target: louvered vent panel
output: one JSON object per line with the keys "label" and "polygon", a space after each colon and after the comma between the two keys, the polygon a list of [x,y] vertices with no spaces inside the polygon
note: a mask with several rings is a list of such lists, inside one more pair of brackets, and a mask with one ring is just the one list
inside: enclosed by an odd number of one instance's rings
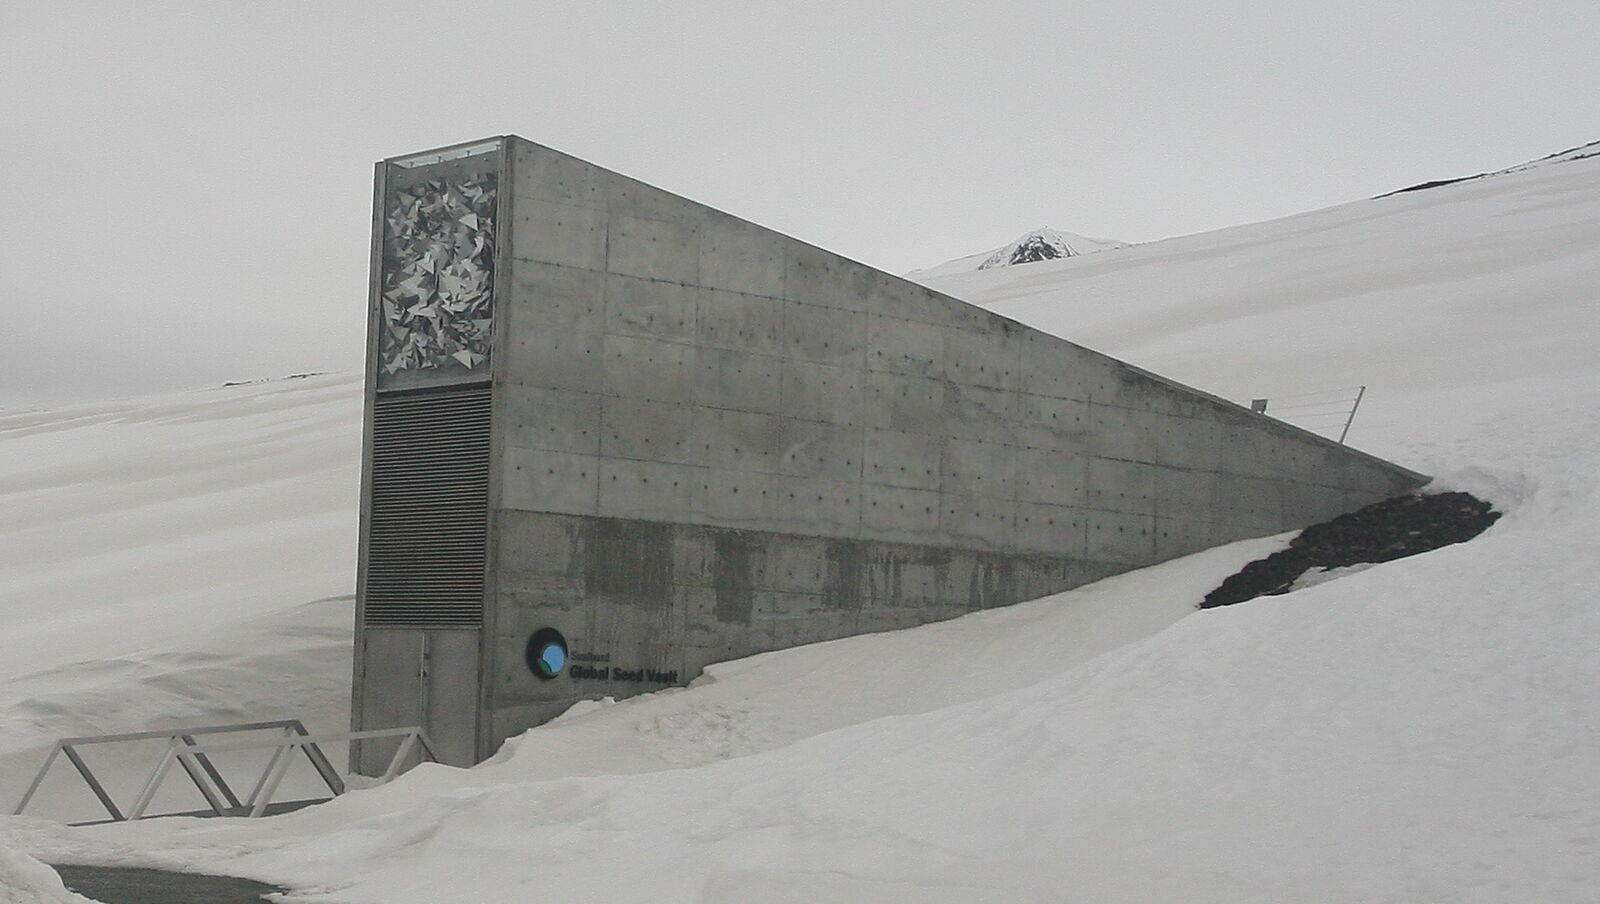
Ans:
{"label": "louvered vent panel", "polygon": [[490,432],[490,389],[476,387],[405,395],[379,393],[375,399],[371,495],[364,614],[365,626],[477,627],[481,624],[485,570]]}

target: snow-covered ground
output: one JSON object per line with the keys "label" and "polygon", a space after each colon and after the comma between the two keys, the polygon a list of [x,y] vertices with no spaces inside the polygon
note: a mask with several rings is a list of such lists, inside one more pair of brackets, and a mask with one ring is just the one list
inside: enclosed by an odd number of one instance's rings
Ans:
{"label": "snow-covered ground", "polygon": [[[1351,442],[1492,499],[1507,515],[1474,542],[1346,574],[1281,597],[1197,613],[1190,607],[1228,572],[1280,545],[1282,537],[1238,543],[1032,603],[926,627],[787,650],[716,667],[694,687],[578,710],[513,742],[476,770],[421,767],[392,785],[269,821],[169,820],[72,830],[31,818],[0,821],[0,844],[41,857],[227,871],[292,886],[304,902],[681,901],[1574,902],[1595,900],[1600,878],[1600,581],[1591,562],[1600,498],[1600,158],[1572,160],[1259,224],[1081,257],[947,277],[937,285],[1014,317],[1218,394],[1239,399],[1368,384]],[[6,557],[0,587],[20,629],[42,620],[0,693],[6,750],[46,744],[81,701],[99,704],[103,727],[167,689],[166,719],[245,699],[194,687],[210,650],[245,680],[274,654],[302,661],[307,706],[336,717],[349,664],[333,628],[348,624],[356,383],[317,378],[139,402],[33,414],[36,433],[0,432],[0,472],[9,527],[55,558]],[[222,615],[134,618],[126,632],[74,648],[70,612],[98,618],[96,596],[126,584],[160,606],[159,581],[140,581],[140,558],[159,561],[187,593],[238,586],[248,630]],[[182,460],[196,437],[266,463],[191,475]],[[0,889],[31,887],[25,859],[0,859]],[[210,517],[250,543],[211,550]],[[180,411],[165,447],[151,411]],[[301,635],[296,610],[328,616]],[[253,511],[226,496],[255,486]],[[102,679],[103,658],[125,664]]]}

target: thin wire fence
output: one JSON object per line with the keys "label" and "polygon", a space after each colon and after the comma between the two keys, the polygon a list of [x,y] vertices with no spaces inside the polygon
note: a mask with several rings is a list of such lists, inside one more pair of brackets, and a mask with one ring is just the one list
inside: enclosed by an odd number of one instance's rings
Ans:
{"label": "thin wire fence", "polygon": [[1251,401],[1250,407],[1254,410],[1344,444],[1366,389],[1365,385],[1256,399]]}

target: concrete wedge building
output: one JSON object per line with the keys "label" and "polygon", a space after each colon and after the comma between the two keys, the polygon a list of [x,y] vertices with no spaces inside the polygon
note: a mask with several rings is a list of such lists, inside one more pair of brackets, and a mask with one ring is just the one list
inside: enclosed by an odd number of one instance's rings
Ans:
{"label": "concrete wedge building", "polygon": [[[358,729],[423,724],[443,761],[466,766],[580,699],[627,695],[688,682],[708,663],[846,635],[905,627],[1041,596],[1229,541],[1303,526],[1421,485],[1422,476],[880,271],[517,137],[507,136],[380,162],[375,201],[353,716]],[[393,742],[368,742],[355,752],[356,771],[380,769]]]}

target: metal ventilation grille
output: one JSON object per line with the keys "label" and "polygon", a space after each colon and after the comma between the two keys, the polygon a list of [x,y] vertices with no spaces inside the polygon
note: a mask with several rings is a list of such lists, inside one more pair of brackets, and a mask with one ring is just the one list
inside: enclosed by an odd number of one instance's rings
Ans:
{"label": "metal ventilation grille", "polygon": [[442,627],[477,627],[481,624],[486,562],[490,425],[490,392],[487,386],[412,394],[377,394],[374,405],[373,450],[363,622],[370,626]]}

